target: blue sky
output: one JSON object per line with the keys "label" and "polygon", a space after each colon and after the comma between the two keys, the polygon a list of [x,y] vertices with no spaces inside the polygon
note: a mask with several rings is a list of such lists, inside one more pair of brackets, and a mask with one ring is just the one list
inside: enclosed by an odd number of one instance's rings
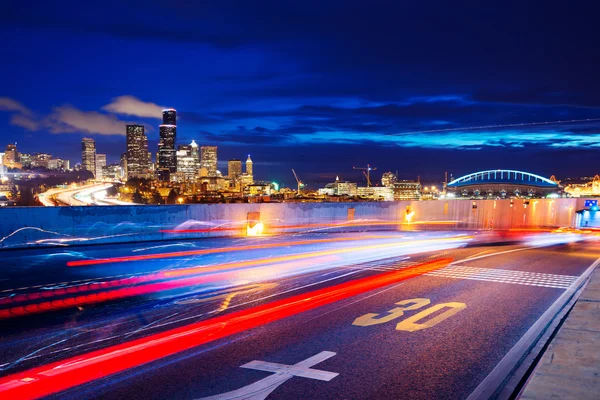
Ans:
{"label": "blue sky", "polygon": [[[444,170],[458,175],[489,168],[521,169],[544,175],[588,175],[597,173],[596,163],[600,131],[599,121],[505,127],[509,124],[600,118],[596,13],[595,2],[517,2],[377,1],[303,1],[225,1],[213,2],[163,1],[86,2],[66,0],[59,3],[35,1],[5,3],[0,19],[4,58],[0,65],[0,146],[17,141],[22,152],[46,151],[78,162],[81,137],[95,137],[99,151],[115,162],[125,148],[125,123],[143,123],[147,128],[151,151],[156,152],[161,108],[174,106],[178,111],[178,143],[218,144],[220,161],[252,154],[258,178],[292,182],[292,167],[307,181],[326,181],[337,175],[350,179],[360,179],[351,166],[369,163],[383,170],[398,170],[402,178],[443,179]],[[463,128],[495,125],[502,127],[472,130]]]}

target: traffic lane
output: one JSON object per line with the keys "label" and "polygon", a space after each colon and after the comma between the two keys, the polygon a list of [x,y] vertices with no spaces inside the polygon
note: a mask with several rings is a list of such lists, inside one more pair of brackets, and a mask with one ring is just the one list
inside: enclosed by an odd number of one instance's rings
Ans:
{"label": "traffic lane", "polygon": [[[277,388],[271,398],[466,398],[527,330],[560,295],[564,290],[524,285],[422,276],[376,293],[370,293],[286,319],[204,347],[63,393],[61,397],[128,398],[171,398],[194,399],[233,391],[267,377],[269,373],[239,367],[254,360],[292,365],[324,351],[335,352],[333,356],[313,367],[340,374],[328,382],[295,376]],[[371,326],[352,325],[356,318],[373,313],[383,316],[401,300],[430,299],[430,305],[449,303],[464,303],[467,307],[432,327],[411,332],[396,329],[396,324],[422,310],[406,311],[405,316]],[[576,257],[573,262],[584,267],[587,260]],[[502,266],[502,257],[497,257],[497,265]]]}
{"label": "traffic lane", "polygon": [[[170,269],[235,262],[271,257],[288,255],[293,253],[342,249],[388,243],[398,241],[402,243],[414,240],[443,239],[452,236],[460,236],[461,232],[409,233],[394,231],[387,232],[331,234],[314,233],[310,234],[236,238],[209,238],[192,241],[181,241],[170,243],[143,243],[63,248],[21,250],[2,252],[3,268],[0,283],[0,290],[5,291],[16,288],[91,279],[105,279],[125,276],[132,274],[148,273]],[[98,265],[75,267],[67,267],[67,263],[80,260],[108,259],[118,257],[130,257],[135,258],[159,254],[164,254],[166,258],[134,260],[127,262],[105,263]],[[170,257],[170,253],[179,252],[213,250],[221,248],[230,249],[221,253]],[[280,247],[262,248],[270,245],[283,245]],[[244,249],[249,246],[255,246],[250,249]]]}
{"label": "traffic lane", "polygon": [[[252,284],[235,285],[230,287],[202,286],[187,288],[184,296],[173,293],[165,299],[146,296],[132,300],[70,309],[65,311],[14,319],[13,323],[4,325],[1,330],[3,339],[0,343],[0,376],[6,375],[49,362],[101,348],[220,315],[270,302],[277,299],[376,274],[391,268],[403,268],[417,262],[398,258],[353,265],[332,270],[312,273]],[[422,254],[419,258],[424,260],[439,256],[435,254]]]}
{"label": "traffic lane", "polygon": [[[34,366],[41,362],[60,359],[160,331],[194,322],[214,316],[274,300],[284,296],[302,293],[329,285],[367,276],[389,269],[400,268],[417,263],[448,256],[459,259],[483,253],[489,256],[490,252],[478,248],[466,248],[422,254],[406,259],[402,257],[346,266],[327,271],[310,273],[304,275],[254,284],[245,284],[222,288],[218,286],[201,286],[186,288],[183,294],[171,293],[154,296],[145,296],[120,302],[87,306],[49,314],[35,315],[28,318],[21,318],[1,329],[4,339],[0,346],[0,357],[4,362],[0,364],[3,375]],[[499,251],[499,247],[489,247],[491,254]],[[507,250],[502,248],[502,252],[516,249],[512,246]],[[160,297],[167,294],[166,299]]]}

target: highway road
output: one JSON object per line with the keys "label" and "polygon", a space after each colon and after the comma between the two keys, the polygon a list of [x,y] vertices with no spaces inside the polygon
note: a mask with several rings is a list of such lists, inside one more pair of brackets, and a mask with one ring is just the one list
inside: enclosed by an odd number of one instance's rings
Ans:
{"label": "highway road", "polygon": [[74,188],[53,188],[39,195],[40,202],[45,206],[55,206],[57,202],[63,205],[76,206],[99,205],[133,205],[133,203],[125,202],[115,199],[106,197],[106,190],[114,185],[107,183],[97,183]]}
{"label": "highway road", "polygon": [[6,399],[47,396],[51,398],[156,399],[465,399],[490,383],[517,346],[530,336],[538,321],[573,288],[600,256],[600,244],[591,236],[564,233],[529,236],[519,243],[486,245],[468,232],[387,232],[289,235],[64,248],[3,252],[4,270],[0,280],[0,317],[3,321],[0,348],[0,396]]}

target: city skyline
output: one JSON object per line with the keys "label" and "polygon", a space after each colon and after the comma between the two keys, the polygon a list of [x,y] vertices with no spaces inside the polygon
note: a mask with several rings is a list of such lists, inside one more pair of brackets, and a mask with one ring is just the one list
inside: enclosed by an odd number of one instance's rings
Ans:
{"label": "city skyline", "polygon": [[[5,143],[17,142],[24,153],[33,153],[51,145],[55,156],[76,161],[83,136],[95,139],[98,153],[107,154],[107,163],[119,162],[128,124],[144,125],[150,150],[154,155],[158,146],[162,109],[172,107],[178,110],[176,145],[191,143],[219,148],[220,169],[224,169],[228,159],[249,153],[258,159],[254,167],[261,178],[293,184],[292,167],[307,181],[331,182],[337,175],[356,181],[362,176],[351,166],[373,164],[382,172],[399,170],[400,177],[442,181],[445,170],[457,176],[482,169],[510,168],[548,175],[574,176],[597,173],[590,169],[597,150],[600,110],[593,58],[593,22],[587,9],[570,6],[569,13],[549,4],[541,13],[532,5],[520,5],[522,17],[510,14],[509,8],[491,14],[475,7],[466,14],[440,2],[426,18],[412,20],[426,5],[374,7],[365,8],[358,3],[327,4],[315,12],[315,2],[298,9],[276,3],[248,10],[244,5],[231,9],[215,5],[170,10],[127,3],[115,14],[91,5],[67,1],[60,11],[44,4],[26,12],[14,4],[8,4],[1,31],[16,40],[6,53],[10,62],[0,66],[3,91],[0,95],[0,139]],[[146,21],[166,14],[178,24],[166,33]],[[210,34],[201,27],[211,18],[221,21],[235,19],[236,29],[218,27]],[[484,126],[589,119],[593,121],[477,129],[463,129]],[[44,68],[40,70],[31,58],[43,54]],[[258,26],[255,13],[263,13],[266,23]],[[129,54],[144,54],[143,66]],[[65,61],[75,54],[81,62],[76,65]],[[27,79],[33,90],[23,91],[22,80]],[[420,23],[430,27],[431,32],[419,28]],[[122,58],[105,57],[111,51]],[[94,23],[85,18],[94,14]],[[139,13],[147,18],[131,18]],[[170,62],[160,62],[168,54]],[[448,34],[440,41],[440,32]]]}

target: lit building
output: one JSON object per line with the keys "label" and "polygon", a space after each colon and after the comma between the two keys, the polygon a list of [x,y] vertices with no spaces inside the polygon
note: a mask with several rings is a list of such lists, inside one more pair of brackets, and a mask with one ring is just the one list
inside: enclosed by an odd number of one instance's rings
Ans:
{"label": "lit building", "polygon": [[394,192],[392,187],[381,186],[372,186],[370,187],[357,187],[357,194],[358,196],[375,200],[388,201],[394,201]]}
{"label": "lit building", "polygon": [[111,165],[106,165],[102,167],[102,176],[104,180],[111,180],[115,181],[120,179],[121,170],[121,166],[118,164],[109,164]]}
{"label": "lit building", "polygon": [[168,176],[177,172],[177,158],[175,145],[176,139],[176,109],[165,109],[163,112],[163,124],[160,126],[158,150],[157,157],[157,170],[158,168],[162,180],[170,179]]}
{"label": "lit building", "polygon": [[394,183],[393,188],[393,192],[394,200],[421,200],[421,186],[420,182],[416,181],[405,180],[401,180]]}
{"label": "lit building", "polygon": [[82,138],[82,169],[89,171],[96,177],[96,145],[94,140],[90,138]]}
{"label": "lit building", "polygon": [[150,162],[148,148],[148,142],[144,126],[140,125],[126,125],[126,143],[127,149],[126,154],[127,176],[128,178],[141,176],[149,173],[149,166]]}
{"label": "lit building", "polygon": [[17,147],[16,143],[14,144],[10,144],[8,145],[4,154],[3,165],[7,167],[8,168],[19,168],[22,166],[18,165],[19,159],[19,155],[17,151]]}
{"label": "lit building", "polygon": [[236,180],[242,173],[242,164],[240,160],[238,159],[230,159],[228,162],[228,177],[231,179]]}
{"label": "lit building", "polygon": [[318,195],[341,196],[345,195],[348,196],[357,196],[357,184],[352,182],[346,181],[342,181],[336,176],[336,181],[332,183],[327,184],[325,187],[318,190]]}
{"label": "lit building", "polygon": [[583,183],[571,183],[565,186],[565,192],[569,193],[572,197],[600,196],[600,176],[596,175],[590,181]]}
{"label": "lit building", "polygon": [[394,173],[390,172],[386,172],[382,174],[381,182],[383,186],[388,187],[393,187],[393,184],[397,181],[397,177]]}
{"label": "lit building", "polygon": [[0,178],[2,178],[6,173],[6,168],[3,163],[4,163],[4,154],[6,153],[0,153]]}
{"label": "lit building", "polygon": [[33,157],[31,157],[30,162],[30,167],[33,168],[40,167],[45,168],[49,168],[49,161],[52,159],[52,155],[47,153],[34,153]]}
{"label": "lit building", "polygon": [[184,181],[191,182],[195,181],[197,175],[200,167],[198,157],[197,145],[194,141],[189,145],[182,145],[178,146],[177,157],[177,175],[179,176],[178,181]]}
{"label": "lit building", "polygon": [[127,167],[127,153],[122,153],[120,159],[120,178],[123,179],[127,179],[128,174]]}
{"label": "lit building", "polygon": [[244,190],[244,194],[250,196],[271,196],[273,189],[271,183],[267,182],[258,182],[247,185]]}
{"label": "lit building", "polygon": [[106,166],[106,154],[96,154],[96,178],[97,180],[101,180],[103,179],[102,168]]}
{"label": "lit building", "polygon": [[201,167],[206,169],[209,176],[217,176],[217,146],[201,146]]}
{"label": "lit building", "polygon": [[26,169],[31,168],[32,161],[32,157],[30,154],[24,153],[17,153],[17,156],[18,162],[14,163],[14,168],[24,168]]}
{"label": "lit building", "polygon": [[48,169],[53,170],[64,171],[68,171],[70,168],[70,164],[69,160],[65,160],[58,158],[54,158],[48,161]]}
{"label": "lit building", "polygon": [[246,174],[253,176],[253,162],[249,154],[247,159],[246,162]]}

